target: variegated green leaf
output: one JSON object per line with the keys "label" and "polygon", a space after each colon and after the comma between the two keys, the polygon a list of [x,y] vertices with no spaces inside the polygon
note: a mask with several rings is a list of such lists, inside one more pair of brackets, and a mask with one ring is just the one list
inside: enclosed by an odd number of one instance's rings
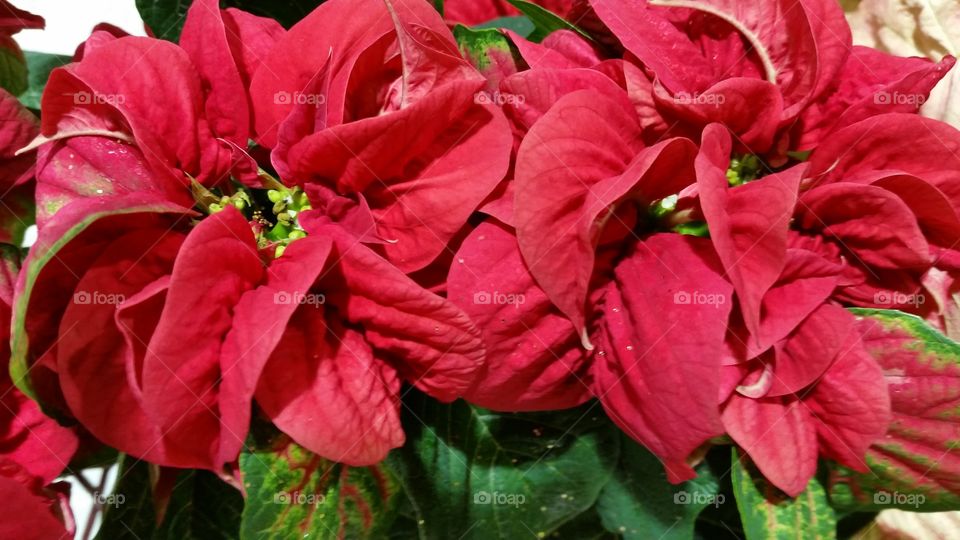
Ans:
{"label": "variegated green leaf", "polygon": [[332,539],[348,538],[359,539],[384,537],[394,519],[399,490],[398,484],[391,472],[381,465],[368,467],[350,467],[325,460],[282,436],[266,449],[243,452],[240,459],[247,499],[241,522],[241,537],[245,540],[285,540],[293,538]]}
{"label": "variegated green leaf", "polygon": [[767,482],[745,457],[739,459],[738,452],[734,449],[731,475],[733,488],[747,540],[819,540],[836,538],[836,517],[833,509],[829,504],[825,488],[816,477],[812,479],[804,492],[792,499]]}
{"label": "variegated green leaf", "polygon": [[856,309],[856,313],[866,349],[882,366],[890,388],[893,421],[885,437],[872,446],[866,457],[871,472],[861,473],[837,466],[831,469],[830,492],[833,505],[846,510],[899,508],[916,511],[960,510],[960,345],[930,327],[920,318],[897,311]]}

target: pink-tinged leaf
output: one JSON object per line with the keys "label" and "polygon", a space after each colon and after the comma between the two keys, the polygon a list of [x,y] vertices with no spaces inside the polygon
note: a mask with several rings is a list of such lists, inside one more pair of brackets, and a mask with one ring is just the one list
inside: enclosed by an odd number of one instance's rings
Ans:
{"label": "pink-tinged leaf", "polygon": [[27,478],[23,472],[17,469],[17,465],[7,462],[0,462],[0,495],[6,502],[0,509],[0,535],[4,538],[15,538],[25,540],[45,540],[69,538],[75,533],[72,514],[64,515],[64,510],[69,511],[69,507],[61,501],[59,495],[38,485],[35,480]]}
{"label": "pink-tinged leaf", "polygon": [[42,17],[23,10],[19,9],[6,0],[0,0],[0,31],[4,34],[13,35],[24,29],[43,29],[45,26],[45,21]]}
{"label": "pink-tinged leaf", "polygon": [[714,70],[701,51],[684,33],[658,12],[649,8],[646,0],[591,0],[590,4],[598,16],[620,41],[626,49],[653,71],[666,88],[672,92],[697,92],[707,89],[714,81],[710,78]]}
{"label": "pink-tinged leaf", "polygon": [[296,311],[261,376],[256,393],[257,401],[278,428],[306,448],[329,460],[355,466],[372,465],[382,460],[390,450],[403,444],[404,436],[399,417],[399,397],[400,381],[394,368],[377,358],[361,332],[346,327],[334,318],[335,310],[322,305],[304,307]]}
{"label": "pink-tinged leaf", "polygon": [[[205,90],[205,114],[214,132],[219,136],[237,144],[246,145],[251,133],[250,124],[251,114],[245,85],[234,57],[231,42],[236,43],[237,38],[231,36],[226,27],[225,21],[217,0],[196,0],[189,7],[180,40],[180,47],[186,52],[199,74]],[[243,44],[236,44],[239,49]]]}
{"label": "pink-tinged leaf", "polygon": [[578,33],[568,30],[561,29],[552,33],[540,43],[534,43],[509,30],[505,31],[517,48],[524,61],[531,69],[562,69],[591,68],[603,61],[591,45]]}
{"label": "pink-tinged leaf", "polygon": [[159,200],[166,200],[188,208],[194,205],[188,191],[179,183],[170,181],[168,177],[153,174],[140,150],[136,146],[104,137],[75,137],[59,142],[46,145],[39,150],[37,162],[37,222],[41,228],[64,206],[80,199],[125,197],[134,194],[151,194]]}
{"label": "pink-tinged leaf", "polygon": [[749,344],[747,358],[752,358],[784,338],[796,329],[798,325],[831,296],[840,281],[844,267],[827,260],[813,252],[802,249],[788,249],[786,253],[786,265],[777,281],[764,296],[761,308],[761,320],[759,333],[756,339]]}
{"label": "pink-tinged leaf", "polygon": [[174,44],[147,38],[123,37],[86,51],[82,61],[53,71],[43,98],[42,135],[48,139],[59,139],[81,135],[94,135],[118,137],[139,146],[155,174],[165,174],[184,182],[183,171],[206,184],[217,183],[230,165],[230,151],[217,141],[205,116],[203,90],[200,78],[186,53]]}
{"label": "pink-tinged leaf", "polygon": [[[408,107],[393,113],[334,126],[303,139],[290,150],[288,162],[293,177],[307,183],[313,181],[327,185],[341,195],[362,194],[373,213],[377,226],[377,236],[390,242],[382,247],[388,259],[406,272],[418,270],[426,266],[438,256],[474,211],[505,176],[508,170],[512,138],[505,118],[498,108],[475,104],[475,93],[484,82],[464,80],[446,85]],[[472,179],[466,185],[458,180],[466,177]]]}
{"label": "pink-tinged leaf", "polygon": [[736,135],[736,147],[752,153],[765,153],[772,145],[783,114],[783,100],[777,86],[765,81],[746,78],[732,78],[721,81],[699,94],[681,92],[671,95],[659,84],[655,85],[654,98],[662,114],[669,119],[676,119],[684,123],[680,129],[690,131],[691,138],[697,138],[704,127],[714,122],[721,124]]}
{"label": "pink-tinged leaf", "polygon": [[404,496],[400,481],[386,464],[364,467],[350,467],[326,460],[282,436],[260,447],[248,450],[241,455],[239,462],[244,481],[246,505],[239,528],[242,537],[267,535],[276,538],[287,538],[309,536],[327,536],[360,540],[373,540],[386,536],[396,516],[395,509]]}
{"label": "pink-tinged leaf", "polygon": [[643,146],[640,128],[624,95],[615,101],[593,90],[581,90],[566,95],[528,132],[517,157],[515,218],[521,251],[532,274],[551,300],[572,321],[579,332],[583,332],[586,325],[585,312],[588,284],[594,269],[595,251],[605,224],[612,218],[619,202],[632,196],[643,205],[678,192],[694,180],[692,167],[696,148],[686,139],[670,139],[648,149]]}
{"label": "pink-tinged leaf", "polygon": [[450,32],[444,28],[441,32],[436,32],[432,28],[442,28],[443,24],[438,13],[433,13],[428,20],[404,20],[393,6],[392,0],[384,0],[394,26],[402,68],[402,74],[398,85],[392,85],[386,96],[383,111],[387,112],[408,107],[420,100],[436,89],[448,84],[460,81],[483,81],[484,77],[462,57]]}
{"label": "pink-tinged leaf", "polygon": [[384,259],[346,235],[336,227],[329,226],[310,233],[335,239],[335,249],[330,258],[339,262],[320,280],[320,287],[345,320],[364,329],[364,337],[372,345],[379,361],[388,360],[406,380],[437,399],[451,401],[462,395],[472,384],[485,355],[481,333],[462,310],[449,301],[424,289]]}
{"label": "pink-tinged leaf", "polygon": [[[955,208],[960,208],[960,133],[948,124],[911,114],[885,114],[862,121],[838,131],[822,142],[810,157],[810,164],[804,182],[820,184],[844,181],[849,182],[873,182],[885,176],[912,175],[937,187],[949,200]],[[890,151],[901,146],[906,140],[921,153]]]}
{"label": "pink-tinged leaf", "polygon": [[[99,440],[124,452],[170,466],[195,467],[200,464],[174,449],[168,449],[163,432],[149,417],[141,399],[142,365],[144,353],[163,303],[165,290],[154,285],[168,274],[185,235],[160,228],[146,228],[128,233],[109,244],[92,263],[72,291],[73,296],[62,315],[57,346],[57,367],[61,389],[73,415]],[[91,398],[100,395],[111,395],[111,400]]]}
{"label": "pink-tinged leaf", "polygon": [[882,268],[898,269],[923,268],[932,263],[929,247],[916,219],[910,209],[901,199],[891,192],[877,186],[840,182],[820,186],[802,194],[797,214],[797,220],[800,227],[806,230],[820,231],[824,236],[835,238],[842,246],[864,262]]}
{"label": "pink-tinged leaf", "polygon": [[925,236],[933,243],[949,247],[957,245],[960,241],[960,218],[955,207],[951,203],[943,192],[931,184],[919,178],[908,175],[885,176],[873,182],[872,185],[883,188],[897,195],[913,212]]}
{"label": "pink-tinged leaf", "polygon": [[8,459],[19,464],[30,474],[39,478],[46,484],[52,482],[67,466],[76,451],[78,443],[77,436],[73,429],[62,427],[54,420],[44,415],[37,404],[14,387],[7,374],[0,376],[0,392],[4,393],[0,401],[4,408],[0,417],[0,459]]}
{"label": "pink-tinged leaf", "polygon": [[[744,40],[752,46],[763,68],[763,78],[779,87],[783,97],[785,118],[795,117],[812,100],[819,96],[829,85],[845,60],[851,45],[851,34],[840,6],[829,0],[778,0],[770,2],[745,3],[734,0],[650,0],[651,5],[699,10],[722,19],[742,34]],[[652,39],[641,31],[642,41],[634,35],[640,46],[626,47],[649,66],[648,58],[660,52],[678,64],[687,60],[675,50],[659,48],[670,43],[658,44],[658,48],[646,48],[641,45]],[[655,67],[655,71],[671,90],[693,92],[706,89],[689,82],[697,81],[680,71],[687,77],[686,85],[673,86]],[[709,66],[704,73],[711,73],[710,57],[698,51],[698,59],[689,65],[696,66],[699,61]],[[614,5],[607,0],[593,1],[594,7],[609,25],[611,16],[603,16],[597,4]],[[628,28],[615,33],[622,39],[625,32],[637,32],[636,29]],[[669,66],[677,72],[677,66]]]}
{"label": "pink-tinged leaf", "polygon": [[448,279],[448,298],[462,309],[482,329],[487,356],[476,377],[476,381],[464,395],[465,399],[482,407],[506,411],[565,409],[578,405],[590,397],[586,369],[586,354],[580,346],[580,339],[572,324],[555,308],[542,290],[537,286],[523,261],[515,235],[503,226],[489,220],[477,227],[463,243],[454,260]]}
{"label": "pink-tinged leaf", "polygon": [[[273,262],[266,274],[266,281],[242,296],[234,309],[232,326],[225,339],[221,353],[223,368],[219,404],[224,425],[237,434],[246,430],[250,420],[250,404],[264,367],[287,331],[287,326],[298,309],[315,309],[319,306],[305,306],[301,301],[307,299],[313,285],[325,268],[331,247],[330,240],[311,236],[291,244],[282,257]],[[239,446],[227,443],[220,454],[226,458],[240,450]]]}
{"label": "pink-tinged leaf", "polygon": [[695,476],[687,461],[691,453],[710,438],[723,432],[717,398],[719,392],[721,359],[725,349],[724,340],[731,303],[732,288],[721,276],[721,268],[708,240],[672,234],[660,234],[637,243],[636,251],[617,265],[614,280],[606,288],[592,374],[595,393],[615,423],[663,460],[672,481],[681,481]]}
{"label": "pink-tinged leaf", "polygon": [[775,397],[798,393],[819,379],[833,363],[848,354],[852,337],[856,337],[853,317],[842,308],[831,304],[823,304],[803,321],[790,336],[776,346],[776,357],[771,386],[764,396]]}
{"label": "pink-tinged leaf", "polygon": [[5,192],[9,191],[13,186],[21,184],[29,180],[35,161],[35,156],[31,154],[17,155],[18,151],[28,145],[39,132],[39,121],[34,115],[21,105],[18,99],[0,88],[0,162],[3,166],[3,171],[0,177],[0,188]]}
{"label": "pink-tinged leaf", "polygon": [[[861,472],[868,472],[866,457],[868,448],[883,437],[891,423],[891,397],[881,366],[865,349],[858,332],[854,331],[843,344],[840,354],[805,400],[818,421],[817,429],[822,455]],[[854,318],[847,314],[852,324]]]}
{"label": "pink-tinged leaf", "polygon": [[723,410],[723,424],[727,432],[751,459],[766,479],[789,496],[794,497],[803,492],[816,470],[817,464],[817,439],[816,422],[806,406],[799,400],[793,397],[753,399],[734,393]]}
{"label": "pink-tinged leaf", "polygon": [[254,74],[261,66],[273,48],[286,31],[277,21],[270,18],[256,16],[244,11],[232,8],[221,11],[224,27],[230,48],[245,89],[249,89]]}
{"label": "pink-tinged leaf", "polygon": [[855,46],[839,75],[839,79],[833,83],[837,86],[811,105],[800,117],[799,140],[794,144],[799,149],[813,148],[830,139],[829,135],[835,131],[865,119],[882,114],[897,113],[916,113],[926,101],[931,91],[953,66],[956,60],[948,56],[938,63],[922,58],[904,58],[895,56],[867,47]]}
{"label": "pink-tinged leaf", "polygon": [[37,241],[31,249],[19,275],[14,303],[11,364],[11,376],[17,386],[28,396],[37,399],[35,387],[45,370],[40,365],[31,370],[37,361],[49,360],[48,369],[55,364],[54,352],[61,313],[72,299],[74,289],[83,274],[111,241],[133,230],[152,227],[175,229],[180,222],[185,223],[192,213],[189,209],[166,201],[150,193],[132,193],[114,198],[96,198],[80,200],[66,206],[39,231]]}
{"label": "pink-tinged leaf", "polygon": [[[907,509],[929,511],[954,509],[960,502],[960,459],[953,448],[960,435],[960,347],[915,316],[885,310],[854,310],[865,349],[882,370],[888,386],[892,419],[885,436],[875,442],[867,453],[866,462],[870,469],[870,473],[858,473],[841,467],[831,471],[831,498],[839,508],[887,507],[899,504]],[[871,371],[851,366],[845,376],[861,378]],[[851,383],[843,383],[851,391],[867,383],[856,379]],[[898,493],[902,499],[894,500],[889,496]]]}
{"label": "pink-tinged leaf", "polygon": [[[786,263],[788,229],[796,203],[801,169],[795,168],[732,188],[728,184],[726,173],[729,166],[732,146],[730,136],[725,127],[714,123],[705,129],[696,165],[701,207],[710,229],[712,242],[736,291],[744,322],[755,340],[759,341],[761,334],[761,308],[764,295],[777,282]],[[760,350],[772,344],[760,344]]]}
{"label": "pink-tinged leaf", "polygon": [[[294,105],[292,97],[305,91],[322,66],[330,60],[331,92],[325,97],[332,125],[344,122],[348,98],[348,88],[352,76],[376,76],[376,82],[370,82],[378,91],[385,86],[383,78],[386,45],[395,40],[395,27],[383,0],[331,0],[321,5],[282,36],[264,60],[263,66],[254,73],[250,88],[260,143],[271,148],[275,146],[278,128],[291,112]],[[437,35],[445,35],[451,49],[456,51],[456,45],[433,6],[421,0],[392,0],[392,5],[402,20],[428,26]],[[358,62],[359,57],[368,51],[380,54],[371,67]],[[288,99],[277,99],[284,95]]]}
{"label": "pink-tinged leaf", "polygon": [[617,101],[622,100],[624,91],[612,80],[598,71],[591,69],[535,69],[519,73],[504,80],[500,87],[501,95],[505,97],[504,109],[507,115],[514,123],[521,133],[525,133],[556,104],[561,97],[576,91],[589,89]]}
{"label": "pink-tinged leaf", "polygon": [[254,236],[245,218],[231,206],[208,218],[191,231],[181,247],[172,271],[163,311],[148,344],[143,362],[142,386],[144,409],[170,440],[191,441],[184,450],[201,463],[206,459],[206,468],[220,469],[222,459],[232,461],[236,456],[220,455],[220,447],[235,447],[246,435],[225,429],[218,402],[219,382],[225,370],[237,361],[221,356],[222,343],[232,324],[232,311],[242,295],[261,281],[265,270],[258,254]]}

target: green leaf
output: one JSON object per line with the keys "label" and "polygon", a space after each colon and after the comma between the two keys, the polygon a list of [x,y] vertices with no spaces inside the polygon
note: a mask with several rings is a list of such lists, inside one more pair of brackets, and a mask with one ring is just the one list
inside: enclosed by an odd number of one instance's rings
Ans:
{"label": "green leaf", "polygon": [[27,64],[24,54],[16,44],[12,43],[0,43],[0,86],[14,96],[18,95],[26,91],[28,84]]}
{"label": "green leaf", "polygon": [[120,456],[117,485],[111,494],[98,494],[95,498],[104,505],[105,512],[102,524],[96,538],[100,540],[231,540],[239,538],[240,513],[243,506],[243,498],[238,490],[224,482],[212,473],[205,471],[182,471],[176,476],[174,488],[170,497],[163,521],[158,527],[150,471],[151,465],[130,456]]}
{"label": "green leaf", "polygon": [[472,27],[478,29],[485,29],[498,28],[510,30],[518,34],[522,37],[527,38],[534,32],[536,28],[533,22],[525,16],[514,16],[510,17],[500,17]]}
{"label": "green leaf", "polygon": [[887,434],[869,449],[865,460],[871,471],[864,474],[832,463],[829,484],[832,505],[843,510],[879,510],[897,508],[914,511],[960,510],[960,357],[960,345],[929,326],[919,317],[892,310],[854,309],[862,333],[865,348],[884,370],[890,390],[893,418]]}
{"label": "green leaf", "polygon": [[[191,0],[136,0],[136,5],[143,19],[156,37],[174,42],[178,41]],[[235,7],[260,16],[275,19],[288,28],[303,18],[321,4],[324,0],[221,0],[221,8]]]}
{"label": "green leaf", "polygon": [[389,463],[397,470],[416,513],[420,539],[525,538],[549,535],[593,505],[603,485],[608,481],[618,456],[618,432],[592,404],[568,411],[532,414],[500,414],[478,408],[461,401],[442,405],[418,394],[409,399],[405,416],[406,446],[390,454]]}
{"label": "green leaf", "polygon": [[444,14],[444,0],[433,0],[433,5],[434,3],[435,8],[442,17]]}
{"label": "green leaf", "polygon": [[568,30],[576,32],[586,39],[592,41],[591,36],[578,27],[550,11],[536,4],[522,0],[507,0],[523,14],[533,23],[535,30],[527,38],[532,41],[536,42],[540,42],[551,33],[557,30]]}
{"label": "green leaf", "polygon": [[181,33],[187,11],[191,4],[191,0],[136,0],[136,6],[143,20],[154,36],[161,39],[177,42]]}
{"label": "green leaf", "polygon": [[794,499],[789,498],[766,481],[745,458],[739,460],[737,449],[732,450],[732,484],[747,540],[798,540],[805,539],[818,540],[836,538],[836,515],[828,502],[826,490],[817,478],[812,479],[804,492]]}
{"label": "green leaf", "polygon": [[732,503],[719,490],[719,481],[705,462],[697,468],[698,477],[680,485],[672,485],[667,480],[663,465],[654,455],[623,434],[620,459],[616,470],[610,481],[603,489],[598,500],[597,509],[607,530],[617,533],[627,540],[634,539],[657,538],[661,540],[688,539],[692,537],[697,517],[706,506]]}
{"label": "green leaf", "polygon": [[43,91],[48,80],[51,70],[69,64],[73,59],[68,56],[28,51],[24,51],[28,72],[28,84],[24,91],[18,95],[22,104],[30,109],[39,110]]}
{"label": "green leaf", "polygon": [[381,465],[368,467],[350,467],[325,460],[282,436],[267,449],[244,452],[239,459],[248,500],[241,521],[241,538],[247,540],[304,538],[341,539],[384,538],[395,516],[396,505],[399,501],[399,486],[391,472]]}
{"label": "green leaf", "polygon": [[498,84],[501,79],[520,70],[518,66],[521,62],[519,54],[514,48],[510,40],[499,29],[472,29],[462,25],[457,25],[453,32],[462,54],[469,61],[489,80]]}

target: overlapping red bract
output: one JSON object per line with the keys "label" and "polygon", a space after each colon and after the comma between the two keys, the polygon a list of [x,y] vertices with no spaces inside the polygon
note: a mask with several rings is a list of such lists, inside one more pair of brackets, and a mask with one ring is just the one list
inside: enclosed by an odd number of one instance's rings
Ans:
{"label": "overlapping red bract", "polygon": [[[576,2],[561,9],[590,32],[555,31],[538,44],[505,31],[516,51],[509,70],[480,71],[463,58],[447,23],[511,14],[504,3],[447,3],[447,22],[425,0],[329,0],[287,32],[271,21],[199,0],[191,7],[180,45],[96,31],[71,65],[54,72],[44,97],[37,164],[38,240],[25,263],[14,299],[14,360],[32,367],[29,387],[45,405],[71,416],[100,441],[155,464],[223,472],[238,457],[256,409],[299,444],[326,458],[356,466],[376,463],[405,441],[399,413],[403,382],[445,402],[462,397],[480,406],[507,411],[560,409],[597,398],[614,423],[661,458],[672,481],[690,479],[700,451],[727,433],[776,487],[793,496],[804,490],[821,456],[862,471],[867,450],[890,427],[891,401],[883,372],[847,307],[890,307],[918,313],[941,327],[960,329],[955,297],[960,266],[960,132],[916,115],[918,104],[955,62],[900,58],[851,46],[849,29],[834,0]],[[297,209],[298,237],[266,238],[263,218],[203,201],[209,187],[228,197],[242,189],[305,194],[310,206]],[[5,145],[24,146],[37,130],[8,99],[3,104]],[[70,457],[72,435],[48,422],[43,429]],[[58,471],[48,463],[20,463],[48,483]],[[22,401],[21,421],[45,422],[32,402]],[[30,177],[27,157],[5,184],[15,185]],[[910,304],[909,298],[928,292],[937,305]]]}

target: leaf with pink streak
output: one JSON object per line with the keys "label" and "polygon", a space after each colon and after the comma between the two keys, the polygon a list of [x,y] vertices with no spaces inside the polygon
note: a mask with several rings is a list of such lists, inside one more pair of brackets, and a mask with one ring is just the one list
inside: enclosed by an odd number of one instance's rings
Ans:
{"label": "leaf with pink streak", "polygon": [[832,501],[839,507],[848,509],[901,507],[913,511],[954,510],[960,506],[960,459],[955,448],[960,431],[960,347],[916,317],[895,311],[857,309],[858,325],[865,349],[881,367],[888,386],[893,418],[885,435],[867,451],[866,460],[870,473],[860,473],[838,466],[831,471],[830,486]]}
{"label": "leaf with pink streak", "polygon": [[614,279],[607,287],[603,301],[603,311],[592,369],[595,393],[614,422],[629,435],[646,446],[663,461],[672,482],[693,478],[694,473],[687,460],[692,452],[709,439],[723,432],[717,398],[719,393],[721,358],[725,349],[724,340],[732,299],[732,288],[721,276],[721,269],[708,240],[672,234],[659,234],[638,242],[633,253],[617,265]]}
{"label": "leaf with pink streak", "polygon": [[305,535],[326,538],[377,539],[386,536],[402,497],[400,482],[389,468],[382,465],[351,467],[327,460],[298,445],[283,435],[267,441],[259,441],[255,448],[246,450],[240,457],[240,467],[245,481],[246,497],[240,527],[241,537],[298,538]]}

